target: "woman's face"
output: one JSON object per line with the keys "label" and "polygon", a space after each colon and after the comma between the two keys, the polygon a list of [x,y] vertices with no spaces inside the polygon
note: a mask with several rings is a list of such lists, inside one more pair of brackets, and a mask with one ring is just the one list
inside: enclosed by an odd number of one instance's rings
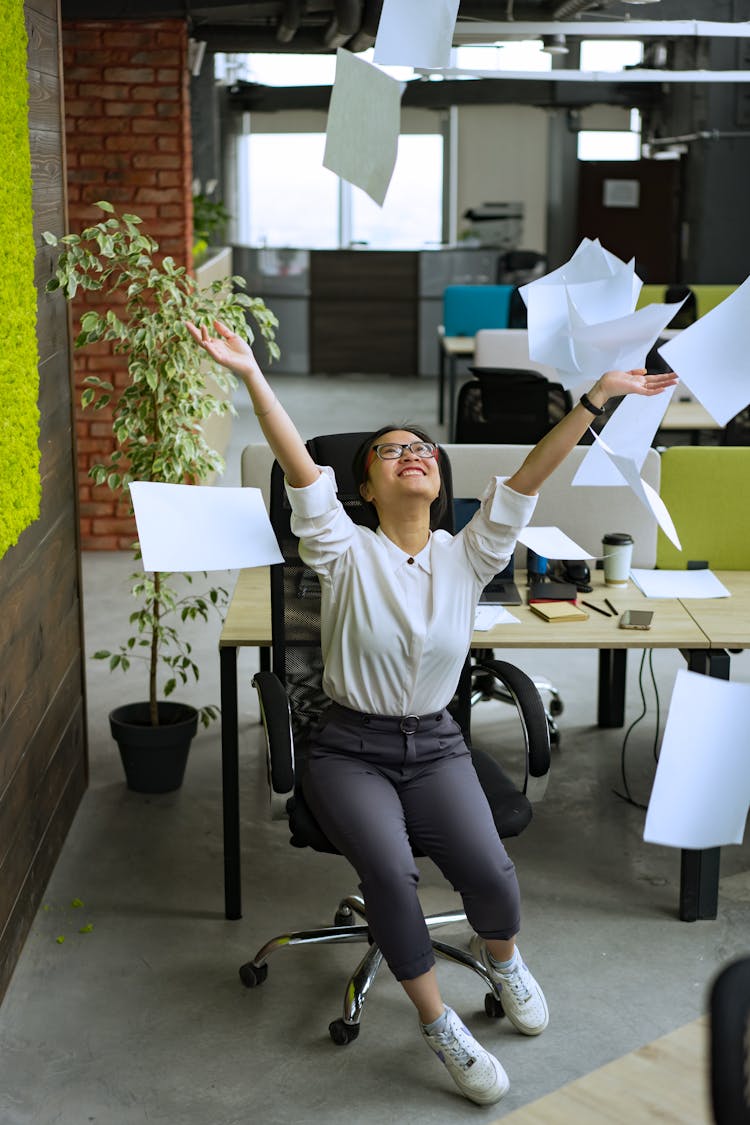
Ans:
{"label": "woman's face", "polygon": [[425,440],[407,430],[393,430],[378,436],[368,456],[369,465],[366,470],[366,480],[360,487],[360,492],[364,499],[373,503],[380,514],[384,508],[418,500],[424,501],[428,509],[440,492],[441,482],[437,459],[434,455],[425,459],[407,448],[403,449],[399,457],[383,460],[374,451],[374,445],[396,444],[405,446],[411,443],[421,443]]}

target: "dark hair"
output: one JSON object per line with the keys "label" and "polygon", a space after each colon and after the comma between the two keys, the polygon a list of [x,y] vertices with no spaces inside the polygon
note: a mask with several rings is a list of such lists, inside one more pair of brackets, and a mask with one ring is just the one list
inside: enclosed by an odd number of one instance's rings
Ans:
{"label": "dark hair", "polygon": [[[366,482],[367,476],[365,469],[365,464],[372,447],[382,435],[394,431],[406,431],[413,434],[421,440],[437,444],[432,436],[418,426],[407,422],[403,423],[391,423],[383,426],[368,436],[361,444],[355,454],[352,464],[353,475],[357,486]],[[447,509],[447,503],[445,481],[443,470],[443,458],[438,455],[437,462],[440,481],[440,491],[430,507],[430,529],[434,530],[441,526]],[[364,501],[374,510],[375,506],[370,501]]]}

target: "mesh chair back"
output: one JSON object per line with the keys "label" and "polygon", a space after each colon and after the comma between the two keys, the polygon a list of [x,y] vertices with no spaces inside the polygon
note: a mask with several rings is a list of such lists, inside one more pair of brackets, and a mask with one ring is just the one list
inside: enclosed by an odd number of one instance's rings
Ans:
{"label": "mesh chair back", "polygon": [[542,375],[526,369],[471,367],[477,382],[464,384],[459,393],[457,409],[455,442],[465,443],[536,444],[571,408],[570,394],[558,383],[551,383]]}
{"label": "mesh chair back", "polygon": [[[286,686],[290,704],[292,729],[296,747],[303,746],[305,733],[317,722],[328,701],[321,687],[323,664],[320,643],[320,589],[317,576],[305,567],[299,555],[299,544],[291,529],[291,511],[280,466],[275,461],[271,474],[270,518],[285,562],[271,567],[272,651],[273,670]],[[368,433],[350,433],[319,436],[307,442],[307,448],[317,464],[330,466],[335,473],[339,499],[355,523],[373,528],[377,527],[377,519],[372,507],[361,498],[352,465],[355,454]],[[444,488],[447,494],[446,514],[439,526],[453,532],[452,480],[447,456],[441,450],[441,468]]]}

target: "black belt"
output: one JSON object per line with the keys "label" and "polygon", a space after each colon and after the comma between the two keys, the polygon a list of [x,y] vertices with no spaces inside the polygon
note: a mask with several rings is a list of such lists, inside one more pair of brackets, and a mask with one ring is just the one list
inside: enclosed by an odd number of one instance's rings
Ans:
{"label": "black belt", "polygon": [[406,735],[416,734],[422,724],[439,722],[444,717],[444,711],[434,712],[421,716],[414,714],[402,716],[384,716],[361,712],[355,710],[334,702],[331,706],[332,710],[341,714],[342,718],[368,725],[378,724],[381,729],[395,729]]}

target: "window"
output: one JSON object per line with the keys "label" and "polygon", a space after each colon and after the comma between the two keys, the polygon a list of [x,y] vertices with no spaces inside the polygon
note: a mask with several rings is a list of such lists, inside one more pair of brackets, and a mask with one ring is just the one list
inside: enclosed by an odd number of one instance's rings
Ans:
{"label": "window", "polygon": [[[638,161],[641,156],[641,116],[638,110],[632,109],[630,115],[630,130],[582,130],[578,136],[578,159],[585,161],[608,160],[617,161],[621,160]],[[583,40],[580,46],[580,69],[590,71],[616,71],[640,64],[643,59],[643,42],[627,40]]]}
{"label": "window", "polygon": [[378,207],[362,190],[351,188],[351,241],[382,249],[416,248],[441,242],[442,222],[443,142],[441,135],[435,134],[417,135],[403,134],[399,137],[397,162],[383,207]]}
{"label": "window", "polygon": [[338,178],[322,165],[325,142],[325,133],[287,133],[283,134],[257,134],[242,138],[238,150],[241,215],[237,218],[239,242],[257,246],[291,246],[305,248],[334,248],[338,246]]}

